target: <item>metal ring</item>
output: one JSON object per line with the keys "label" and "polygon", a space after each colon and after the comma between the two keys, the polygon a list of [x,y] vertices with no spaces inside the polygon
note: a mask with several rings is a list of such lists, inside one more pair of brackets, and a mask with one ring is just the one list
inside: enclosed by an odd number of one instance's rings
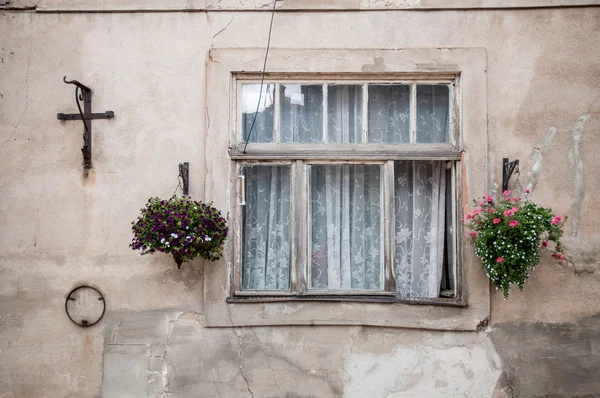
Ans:
{"label": "metal ring", "polygon": [[[106,303],[104,297],[100,291],[96,288],[92,286],[86,285],[82,285],[73,289],[67,296],[65,303],[65,311],[70,320],[77,325],[83,327],[89,327],[94,325],[102,319],[106,309]],[[98,293],[99,297],[98,300],[102,302],[102,312],[98,319],[91,323],[89,323],[83,319],[81,323],[74,320],[69,313],[68,308],[68,301],[75,301],[75,299],[71,297],[73,293],[79,290],[86,288],[93,290]]]}

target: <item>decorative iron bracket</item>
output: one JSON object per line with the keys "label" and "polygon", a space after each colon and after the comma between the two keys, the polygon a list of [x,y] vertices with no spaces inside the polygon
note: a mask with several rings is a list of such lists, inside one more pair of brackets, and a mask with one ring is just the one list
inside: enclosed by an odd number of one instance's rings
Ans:
{"label": "decorative iron bracket", "polygon": [[182,195],[184,196],[188,196],[189,194],[189,162],[179,163],[179,177],[181,178],[182,184]]}
{"label": "decorative iron bracket", "polygon": [[[62,80],[67,84],[72,84],[76,86],[75,95],[76,103],[80,114],[71,114],[57,113],[57,120],[82,120],[84,127],[84,132],[83,137],[84,143],[81,150],[83,154],[84,164],[84,169],[90,169],[92,166],[92,138],[91,134],[92,128],[92,124],[91,120],[96,119],[110,119],[114,117],[114,111],[107,111],[103,113],[92,113],[92,90],[76,80],[67,81],[65,76]],[[81,111],[80,101],[83,101],[84,108]],[[81,90],[82,94],[79,94],[79,90]]]}
{"label": "decorative iron bracket", "polygon": [[509,158],[503,158],[503,163],[502,186],[502,192],[508,190],[508,184],[510,179],[512,175],[515,171],[519,172],[519,160],[514,160],[509,162]]}

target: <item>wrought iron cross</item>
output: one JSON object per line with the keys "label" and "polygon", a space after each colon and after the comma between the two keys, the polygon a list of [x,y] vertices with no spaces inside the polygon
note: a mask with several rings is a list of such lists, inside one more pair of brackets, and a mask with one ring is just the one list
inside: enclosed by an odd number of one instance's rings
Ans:
{"label": "wrought iron cross", "polygon": [[[62,80],[67,84],[72,84],[76,86],[75,93],[76,102],[79,112],[78,114],[71,114],[57,113],[57,120],[82,120],[84,127],[83,139],[84,143],[81,150],[83,154],[84,164],[84,169],[90,169],[92,166],[92,134],[91,136],[92,126],[91,120],[96,119],[109,119],[114,117],[114,111],[107,111],[103,113],[92,113],[92,90],[76,80],[67,81],[65,76]],[[83,101],[84,107],[83,112],[81,111],[80,101]],[[79,94],[79,90],[81,90],[82,94]]]}

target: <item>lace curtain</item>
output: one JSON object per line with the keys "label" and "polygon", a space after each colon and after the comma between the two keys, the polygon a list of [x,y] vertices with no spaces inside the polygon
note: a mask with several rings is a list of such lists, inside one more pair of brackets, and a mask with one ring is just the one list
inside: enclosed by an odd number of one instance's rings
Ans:
{"label": "lace curtain", "polygon": [[443,161],[400,161],[395,163],[395,260],[397,297],[421,297],[432,298],[439,297],[444,253],[446,185],[445,180],[445,169]]}
{"label": "lace curtain", "polygon": [[290,166],[247,166],[244,171],[246,178],[246,204],[244,208],[242,225],[243,229],[243,257],[242,290],[275,290],[288,289],[290,284],[291,247],[290,236]]}
{"label": "lace curtain", "polygon": [[310,175],[311,181],[311,201],[310,205],[311,235],[311,261],[310,288],[320,289],[363,290],[378,290],[382,288],[381,278],[382,272],[381,189],[380,166],[376,165],[361,166],[345,165],[343,166],[312,166]]}
{"label": "lace curtain", "polygon": [[[309,204],[298,202],[298,206],[307,206],[309,220],[308,237],[299,235],[296,239],[306,239],[309,245],[308,284],[310,289],[349,290],[383,290],[382,182],[380,165],[332,165],[310,165],[310,181]],[[446,186],[446,170],[442,161],[396,161],[394,169],[394,261],[397,297],[439,297],[445,248]],[[247,204],[243,209],[242,290],[284,290],[290,288],[291,249],[290,166],[257,165],[245,167]],[[280,141],[284,143],[323,143],[323,103],[325,92],[321,84],[280,84]],[[368,143],[410,143],[410,86],[398,84],[368,84]],[[328,142],[341,143],[363,143],[363,85],[329,84],[326,89]],[[416,141],[422,143],[440,143],[449,141],[449,88],[443,85],[417,85]],[[276,142],[273,135],[275,84],[264,86],[259,111],[250,142]],[[259,85],[251,84],[242,86],[243,100],[242,131],[248,132],[258,101]]]}

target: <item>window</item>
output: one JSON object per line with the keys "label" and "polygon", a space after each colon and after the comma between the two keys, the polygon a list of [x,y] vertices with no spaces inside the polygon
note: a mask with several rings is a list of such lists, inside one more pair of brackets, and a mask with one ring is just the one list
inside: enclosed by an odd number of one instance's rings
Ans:
{"label": "window", "polygon": [[367,81],[306,79],[265,81],[261,91],[260,81],[237,79],[237,136],[230,152],[239,179],[235,191],[239,206],[235,206],[234,255],[233,296],[302,299],[372,299],[384,301],[420,300],[455,301],[459,297],[457,239],[457,176],[460,153],[457,149],[456,74],[425,79]]}

